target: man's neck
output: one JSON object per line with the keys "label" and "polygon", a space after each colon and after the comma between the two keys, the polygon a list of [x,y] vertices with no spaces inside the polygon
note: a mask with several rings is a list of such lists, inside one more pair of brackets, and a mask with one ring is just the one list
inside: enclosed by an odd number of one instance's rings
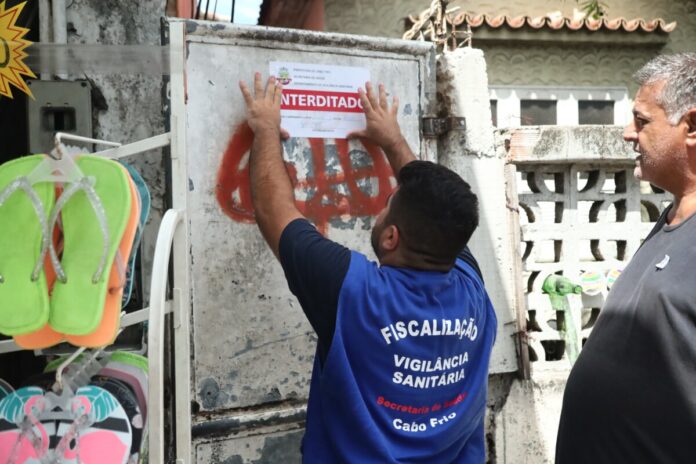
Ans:
{"label": "man's neck", "polygon": [[421,254],[406,252],[394,252],[382,257],[380,260],[380,265],[386,266],[406,268],[426,271],[445,272],[449,272],[452,268],[452,263],[436,263]]}
{"label": "man's neck", "polygon": [[679,175],[675,176],[671,179],[672,183],[671,188],[666,188],[667,191],[673,194],[674,198],[672,207],[668,214],[666,219],[668,224],[673,225],[679,224],[693,215],[696,211],[696,152],[687,152],[688,163],[680,171]]}
{"label": "man's neck", "polygon": [[696,211],[696,185],[692,189],[683,195],[675,195],[673,205],[667,217],[668,224],[673,225],[679,224],[693,215]]}

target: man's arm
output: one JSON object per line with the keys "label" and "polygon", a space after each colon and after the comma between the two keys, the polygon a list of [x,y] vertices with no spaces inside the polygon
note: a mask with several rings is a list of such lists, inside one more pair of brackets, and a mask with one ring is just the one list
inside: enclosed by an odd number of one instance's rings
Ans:
{"label": "man's arm", "polygon": [[252,197],[257,223],[265,239],[283,267],[289,287],[300,303],[319,340],[319,356],[322,363],[326,360],[335,328],[339,293],[350,262],[350,251],[321,235],[303,216],[295,206],[293,189],[283,161],[280,139],[288,136],[280,127],[280,107],[282,88],[275,85],[275,78],[270,78],[264,91],[259,72],[255,76],[254,97],[245,84],[239,83],[247,105],[247,122],[255,134],[249,161]]}
{"label": "man's arm", "polygon": [[240,81],[240,87],[247,106],[247,122],[254,134],[249,163],[252,199],[255,212],[255,218],[261,233],[276,257],[279,257],[279,244],[281,235],[286,226],[295,219],[304,217],[296,207],[293,188],[282,157],[281,136],[288,136],[280,128],[280,110],[282,87],[276,85],[274,77],[270,77],[264,90],[260,73],[256,73],[254,79],[255,96],[252,96],[245,83]]}
{"label": "man's arm", "polygon": [[349,134],[349,138],[360,137],[368,139],[380,147],[385,153],[395,175],[400,171],[401,167],[416,159],[400,130],[397,119],[398,109],[398,98],[394,95],[390,109],[388,104],[386,92],[383,84],[379,84],[379,95],[375,95],[371,83],[366,82],[366,91],[358,89],[359,94],[366,118],[367,125],[366,129]]}

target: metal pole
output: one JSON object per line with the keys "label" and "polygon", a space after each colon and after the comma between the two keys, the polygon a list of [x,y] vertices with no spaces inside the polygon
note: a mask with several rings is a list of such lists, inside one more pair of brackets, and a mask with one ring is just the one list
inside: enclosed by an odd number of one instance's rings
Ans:
{"label": "metal pole", "polygon": [[[48,0],[39,0],[39,24],[40,42],[45,43],[51,42],[51,6]],[[50,80],[51,76],[50,73],[41,73],[39,77],[43,80]],[[42,56],[41,60],[42,64],[45,59]]]}
{"label": "metal pole", "polygon": [[[65,0],[52,0],[53,37],[53,42],[57,44],[67,44],[67,30],[66,7]],[[57,73],[58,78],[67,79],[68,75],[67,73]],[[61,63],[60,57],[57,62]]]}
{"label": "metal pole", "polygon": [[232,0],[232,4],[231,19],[231,23],[235,22],[234,21],[235,7],[235,0]]}

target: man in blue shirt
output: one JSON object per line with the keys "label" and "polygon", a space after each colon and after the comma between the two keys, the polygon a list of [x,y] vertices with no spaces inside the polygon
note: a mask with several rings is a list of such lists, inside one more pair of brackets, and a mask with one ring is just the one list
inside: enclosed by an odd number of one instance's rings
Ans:
{"label": "man in blue shirt", "polygon": [[496,331],[496,316],[484,287],[478,265],[466,245],[478,222],[477,198],[465,181],[442,165],[416,160],[397,124],[397,99],[389,106],[383,85],[376,94],[369,83],[359,92],[367,122],[366,129],[352,135],[368,139],[383,149],[399,182],[383,211],[376,218],[371,239],[379,264],[322,236],[296,208],[291,184],[282,157],[280,118],[281,88],[272,76],[264,87],[259,73],[255,74],[253,94],[243,82],[239,83],[247,105],[247,122],[255,134],[249,161],[253,203],[259,229],[282,265],[291,291],[296,295],[319,339],[310,389],[303,453],[304,463],[481,463],[485,461],[484,428],[488,366]]}

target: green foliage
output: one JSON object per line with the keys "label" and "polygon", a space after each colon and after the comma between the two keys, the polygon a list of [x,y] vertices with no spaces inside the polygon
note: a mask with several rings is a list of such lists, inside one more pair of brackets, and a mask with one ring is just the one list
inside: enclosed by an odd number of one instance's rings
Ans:
{"label": "green foliage", "polygon": [[580,3],[580,0],[575,1],[580,4],[582,11],[586,14],[586,17],[594,19],[600,19],[604,17],[608,9],[607,4],[598,0],[588,0],[582,3]]}

